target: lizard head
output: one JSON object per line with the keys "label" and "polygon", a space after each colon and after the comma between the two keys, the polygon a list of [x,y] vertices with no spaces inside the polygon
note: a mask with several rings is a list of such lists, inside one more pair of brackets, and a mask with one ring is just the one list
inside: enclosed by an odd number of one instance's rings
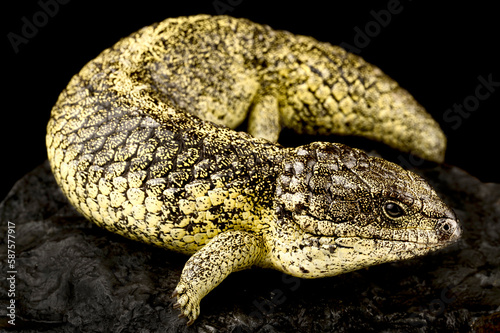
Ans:
{"label": "lizard head", "polygon": [[461,232],[459,222],[455,214],[438,196],[423,178],[392,163],[377,157],[371,157],[359,150],[339,144],[317,142],[290,150],[290,154],[283,160],[276,190],[276,222],[273,249],[277,249],[280,258],[273,261],[282,270],[295,276],[308,277],[330,276],[377,264],[416,257],[441,248],[459,239]]}

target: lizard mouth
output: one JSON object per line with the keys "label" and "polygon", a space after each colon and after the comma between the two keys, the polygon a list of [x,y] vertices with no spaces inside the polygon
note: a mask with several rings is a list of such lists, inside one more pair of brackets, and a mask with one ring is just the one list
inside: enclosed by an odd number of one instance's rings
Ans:
{"label": "lizard mouth", "polygon": [[319,247],[325,248],[326,242],[325,238],[329,238],[331,242],[328,248],[330,253],[334,253],[336,251],[348,251],[363,256],[374,258],[379,258],[380,262],[387,261],[392,261],[395,259],[389,259],[383,260],[383,258],[390,258],[397,255],[397,259],[402,259],[420,256],[440,249],[450,244],[448,243],[422,243],[409,241],[374,239],[363,238],[359,237],[340,237],[333,239],[330,237],[319,237],[318,242]]}
{"label": "lizard mouth", "polygon": [[[340,244],[342,239],[361,239],[391,242],[408,243],[418,244],[420,246],[428,247],[429,249],[442,247],[456,241],[461,237],[462,231],[459,221],[456,217],[444,217],[436,221],[434,229],[387,229],[377,228],[373,226],[361,227],[354,224],[346,223],[333,223],[330,221],[317,220],[308,215],[300,215],[296,214],[293,220],[295,225],[299,227],[309,237],[329,238]],[[343,247],[348,247],[347,242]]]}

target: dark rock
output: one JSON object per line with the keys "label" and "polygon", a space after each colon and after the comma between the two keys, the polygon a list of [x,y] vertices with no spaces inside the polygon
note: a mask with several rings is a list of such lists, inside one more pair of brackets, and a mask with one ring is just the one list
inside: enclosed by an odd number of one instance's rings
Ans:
{"label": "dark rock", "polygon": [[[312,280],[297,279],[271,270],[255,269],[233,274],[202,301],[202,314],[192,327],[185,327],[185,320],[177,318],[178,313],[172,309],[173,300],[169,297],[178,281],[186,257],[126,239],[103,230],[87,221],[72,209],[57,187],[46,162],[18,181],[4,201],[0,205],[0,247],[2,255],[0,271],[10,277],[9,271],[15,269],[15,297],[9,297],[7,292],[1,292],[0,327],[21,329],[25,332],[310,332],[491,332],[499,331],[500,303],[500,184],[484,184],[456,167],[439,167],[418,171],[430,181],[447,203],[454,207],[464,226],[463,240],[448,248],[428,256],[408,261],[381,265],[331,278]],[[8,220],[15,228],[15,267],[9,269],[7,260]],[[11,299],[15,300],[15,327],[8,324],[7,307]],[[8,291],[10,282],[3,277],[0,286],[2,291]]]}

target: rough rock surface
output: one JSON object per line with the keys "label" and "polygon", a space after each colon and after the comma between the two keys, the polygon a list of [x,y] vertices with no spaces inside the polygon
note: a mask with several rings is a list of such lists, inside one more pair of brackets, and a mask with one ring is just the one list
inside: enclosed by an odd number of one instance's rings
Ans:
{"label": "rough rock surface", "polygon": [[500,184],[485,184],[455,167],[439,167],[418,171],[432,183],[440,194],[456,211],[463,223],[464,237],[459,243],[429,256],[404,262],[381,265],[335,277],[316,280],[304,280],[287,276],[275,271],[256,269],[233,274],[203,300],[201,305],[202,313],[193,326],[185,327],[185,319],[178,319],[170,296],[179,278],[186,257],[126,239],[103,230],[85,220],[71,208],[56,185],[47,162],[18,181],[0,207],[0,271],[7,276],[7,221],[15,224],[16,259],[15,298],[8,297],[9,281],[1,278],[0,315],[0,331],[11,328],[6,313],[10,300],[15,299],[15,329],[25,332],[456,332],[495,332],[500,330]]}

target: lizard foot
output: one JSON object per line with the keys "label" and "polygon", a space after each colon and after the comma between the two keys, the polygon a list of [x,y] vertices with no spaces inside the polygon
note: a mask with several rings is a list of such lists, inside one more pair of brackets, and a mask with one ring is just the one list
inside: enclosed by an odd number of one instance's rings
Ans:
{"label": "lizard foot", "polygon": [[248,232],[238,231],[227,231],[217,235],[213,238],[201,249],[189,258],[184,267],[181,274],[180,280],[173,293],[172,297],[177,297],[177,301],[173,308],[180,309],[181,313],[180,317],[187,317],[189,326],[200,315],[200,300],[218,285],[232,272],[248,268],[257,263],[262,257],[264,252],[261,237]]}
{"label": "lizard foot", "polygon": [[188,321],[187,324],[188,326],[192,324],[200,314],[200,301],[185,285],[180,282],[175,289],[171,297],[177,297],[177,302],[173,306],[174,309],[180,309],[181,313],[179,316],[179,318],[187,317]]}

